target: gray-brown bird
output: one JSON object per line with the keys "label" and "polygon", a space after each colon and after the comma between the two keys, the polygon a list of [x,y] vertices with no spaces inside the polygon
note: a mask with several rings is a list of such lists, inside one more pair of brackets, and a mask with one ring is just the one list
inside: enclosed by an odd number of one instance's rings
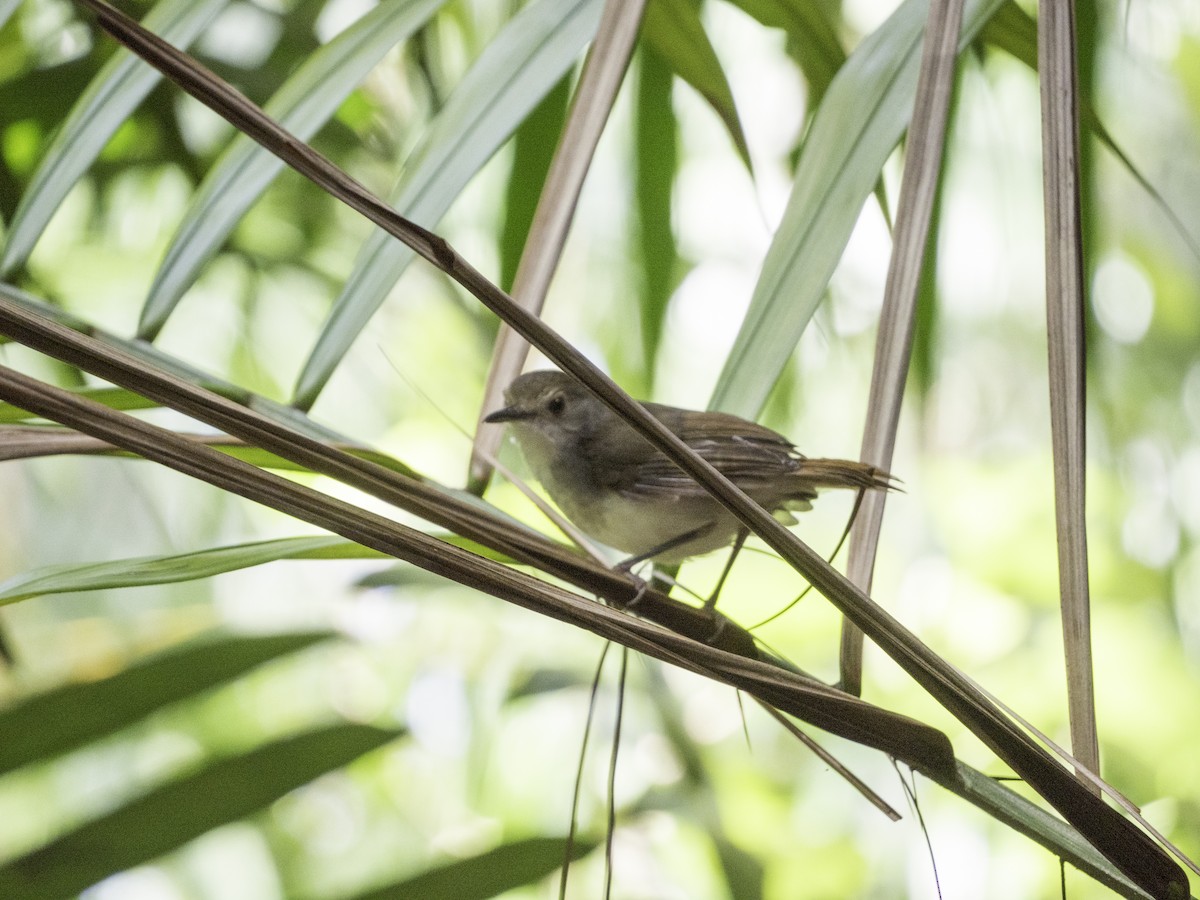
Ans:
{"label": "gray-brown bird", "polygon": [[[705,490],[571,376],[555,371],[535,371],[516,378],[505,391],[506,406],[484,418],[489,423],[509,423],[531,472],[565,514],[580,529],[603,544],[644,559],[670,564],[726,546],[745,535],[743,525]],[[808,510],[820,489],[835,488],[888,490],[895,487],[894,478],[876,467],[850,460],[805,458],[788,439],[766,427],[726,413],[694,411],[653,403],[642,403],[646,410],[765,509],[788,522],[792,511]]]}

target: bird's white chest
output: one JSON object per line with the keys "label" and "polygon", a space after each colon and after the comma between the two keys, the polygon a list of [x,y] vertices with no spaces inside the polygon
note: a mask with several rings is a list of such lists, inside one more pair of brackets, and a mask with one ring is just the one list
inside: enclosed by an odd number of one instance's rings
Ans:
{"label": "bird's white chest", "polygon": [[694,530],[705,529],[695,537],[655,557],[661,563],[674,563],[730,544],[737,529],[736,520],[715,501],[707,497],[637,496],[598,483],[587,462],[576,454],[566,453],[537,428],[518,424],[514,431],[529,469],[567,518],[589,536],[607,546],[637,557]]}

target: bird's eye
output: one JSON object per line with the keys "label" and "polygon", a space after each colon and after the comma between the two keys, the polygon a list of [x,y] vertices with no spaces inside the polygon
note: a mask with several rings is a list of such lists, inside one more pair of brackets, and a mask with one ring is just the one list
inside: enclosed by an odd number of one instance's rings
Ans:
{"label": "bird's eye", "polygon": [[550,413],[555,416],[559,416],[564,412],[566,404],[565,398],[561,394],[557,394],[550,399],[547,404],[547,408]]}

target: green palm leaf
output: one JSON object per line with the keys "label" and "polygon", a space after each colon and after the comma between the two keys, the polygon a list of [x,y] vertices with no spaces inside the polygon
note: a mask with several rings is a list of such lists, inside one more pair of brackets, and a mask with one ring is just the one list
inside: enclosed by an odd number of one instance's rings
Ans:
{"label": "green palm leaf", "polygon": [[[71,189],[97,158],[108,140],[158,82],[162,76],[127,50],[120,50],[100,71],[63,122],[21,198],[0,262],[0,276],[6,275],[26,260],[54,212]],[[146,17],[143,26],[180,47],[187,47],[212,21],[229,0],[162,0]],[[13,11],[0,8],[0,24]]]}
{"label": "green palm leaf", "polygon": [[75,894],[106,877],[144,863],[173,850],[212,829],[250,815],[320,775],[343,766],[397,738],[401,732],[348,723],[277,741],[236,757],[218,760],[190,775],[163,786],[55,840],[45,846],[0,867],[0,896],[36,900],[57,900]]}
{"label": "green palm leaf", "polygon": [[201,639],[139,662],[117,674],[101,680],[69,684],[26,698],[0,712],[0,732],[6,736],[0,744],[0,774],[28,765],[47,760],[122,730],[156,711],[234,679],[263,664],[332,637],[327,631],[262,637],[235,636]]}
{"label": "green palm leaf", "polygon": [[[472,177],[568,70],[597,27],[601,4],[595,0],[535,0],[513,19],[477,60],[431,126],[421,145],[414,153],[389,202],[407,218],[428,225],[436,223]],[[413,258],[413,252],[377,229],[368,239],[298,380],[294,401],[300,408],[310,408],[341,359]]]}
{"label": "green palm leaf", "polygon": [[[239,135],[221,156],[196,193],[152,285],[139,322],[139,336],[152,340],[205,263],[215,254],[239,220],[283,167],[280,161],[244,135]],[[391,0],[381,4],[310,56],[269,101],[264,109],[302,139],[307,139],[326,123],[353,89],[390,49],[403,41],[432,16],[445,0]]]}
{"label": "green palm leaf", "polygon": [[[782,221],[770,246],[747,315],[713,392],[711,407],[755,418],[821,300],[862,207],[876,185],[884,163],[907,127],[913,104],[920,61],[921,39],[927,12],[927,0],[907,0],[884,25],[862,42],[836,76],[816,115],[801,154],[796,181]],[[965,7],[961,44],[970,42],[1004,0],[971,0]]]}

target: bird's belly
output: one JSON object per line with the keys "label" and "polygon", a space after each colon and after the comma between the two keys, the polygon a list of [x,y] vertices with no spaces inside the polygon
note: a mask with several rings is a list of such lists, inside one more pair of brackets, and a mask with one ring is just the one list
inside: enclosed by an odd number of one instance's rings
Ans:
{"label": "bird's belly", "polygon": [[647,554],[691,532],[703,529],[695,536],[655,554],[653,559],[664,564],[678,563],[689,557],[704,554],[730,544],[737,531],[738,521],[715,501],[708,498],[692,498],[678,500],[630,496],[616,491],[608,491],[576,509],[560,503],[565,514],[587,534],[606,545],[634,556]]}

